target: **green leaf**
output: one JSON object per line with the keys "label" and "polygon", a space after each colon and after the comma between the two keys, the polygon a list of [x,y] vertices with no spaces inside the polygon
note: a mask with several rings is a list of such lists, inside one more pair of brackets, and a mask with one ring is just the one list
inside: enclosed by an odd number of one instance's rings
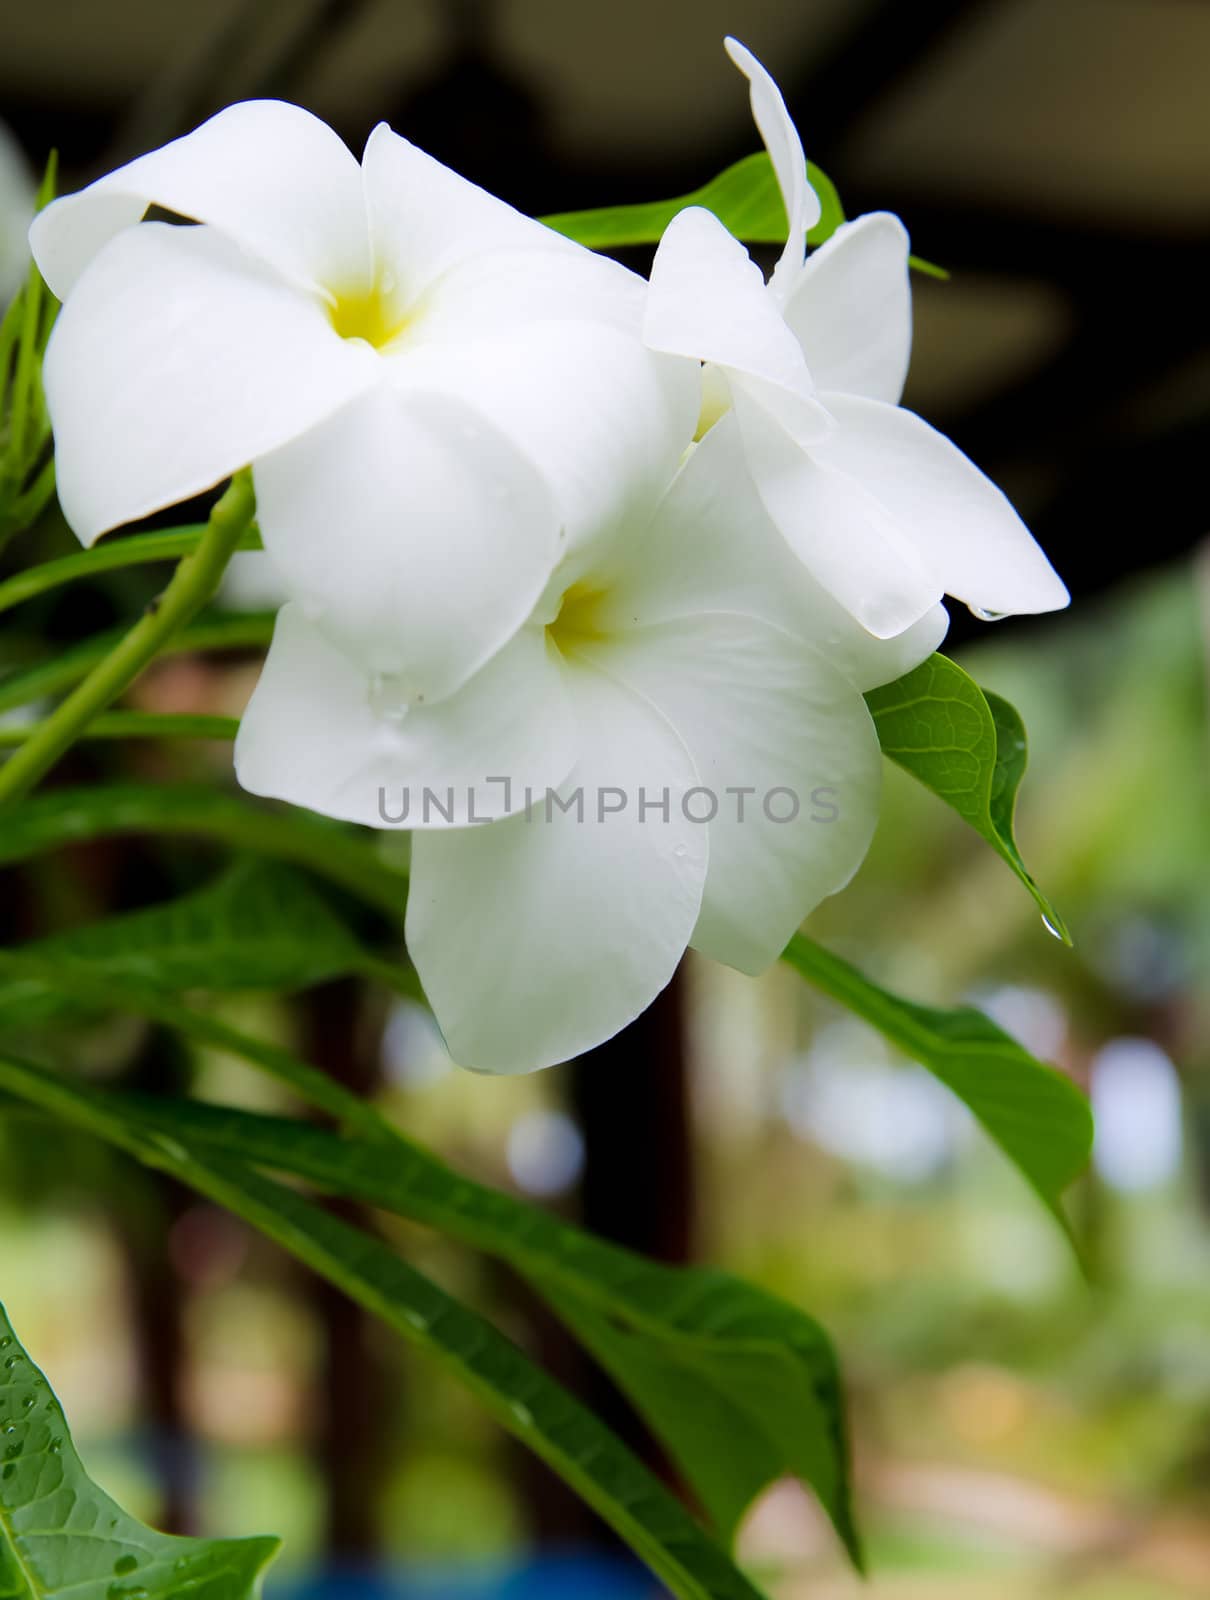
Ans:
{"label": "green leaf", "polygon": [[1013,826],[1016,796],[1027,765],[1027,739],[1019,713],[1001,697],[984,693],[965,671],[943,655],[935,654],[907,675],[866,695],[884,754],[918,779],[962,816],[1004,859],[1034,898],[1049,929],[1068,946],[1072,941],[1062,917],[1026,869],[1014,839]]}
{"label": "green leaf", "polygon": [[15,863],[59,847],[100,837],[135,834],[192,836],[305,867],[401,922],[407,891],[407,877],[383,859],[371,845],[342,825],[295,808],[268,809],[208,785],[117,785],[113,786],[53,790],[30,797],[5,812],[0,835],[0,866]]}
{"label": "green leaf", "polygon": [[879,1030],[887,1039],[943,1082],[969,1109],[1070,1235],[1059,1199],[1063,1191],[1086,1166],[1091,1150],[1093,1127],[1089,1104],[1080,1090],[1060,1071],[1038,1061],[983,1013],[968,1006],[946,1011],[917,1004],[882,989],[845,961],[804,936],[795,935],[782,957],[809,981]]}
{"label": "green leaf", "polygon": [[722,1271],[664,1266],[607,1243],[512,1197],[465,1179],[393,1129],[375,1143],[348,1140],[294,1120],[259,1116],[224,1107],[123,1096],[124,1103],[165,1136],[308,1180],[319,1189],[415,1220],[509,1264],[548,1302],[632,1399],[683,1471],[719,1532],[729,1538],[745,1508],[768,1483],[791,1472],[812,1485],[857,1564],[861,1553],[852,1518],[841,1386],[831,1342],[816,1322],[793,1306]]}
{"label": "green leaf", "polygon": [[680,1600],[759,1600],[759,1593],[657,1479],[588,1411],[488,1322],[399,1258],[387,1245],[225,1155],[213,1155],[141,1123],[122,1099],[100,1094],[7,1058],[0,1061],[0,1087],[135,1154],[243,1218],[432,1357],[474,1393],[500,1424],[548,1463],[624,1539]]}
{"label": "green leaf", "polygon": [[[32,943],[17,953],[40,959],[52,973],[56,966],[89,969],[96,977],[131,980],[174,995],[194,988],[222,992],[246,989],[295,990],[362,969],[363,949],[322,897],[301,875],[279,864],[252,859],[235,865],[212,884],[165,904],[111,918]],[[10,1010],[11,993],[0,985],[0,1013]]]}
{"label": "green leaf", "polygon": [[[601,249],[657,243],[672,218],[688,206],[700,206],[713,212],[735,237],[750,243],[781,244],[786,240],[789,223],[770,157],[763,151],[737,161],[699,189],[671,200],[556,214],[540,219],[549,227],[590,248]],[[808,234],[810,244],[824,243],[845,219],[835,186],[823,171],[808,161],[807,174],[821,202],[821,219]]]}
{"label": "green leaf", "polygon": [[[671,200],[600,208],[550,215],[541,219],[546,226],[594,250],[657,244],[670,221],[684,208],[697,205],[713,212],[736,238],[752,244],[785,244],[789,225],[780,189],[768,152],[762,151],[739,160],[698,190]],[[807,232],[808,244],[816,247],[830,238],[846,218],[833,181],[815,163],[807,162],[807,174],[821,204],[821,219]],[[912,254],[908,264],[925,275],[944,280],[950,276],[946,270]]]}
{"label": "green leaf", "polygon": [[127,1514],[89,1479],[75,1451],[62,1409],[44,1378],[21,1347],[4,1310],[0,1307],[0,1542],[0,1600],[57,1600],[70,1594],[73,1600],[169,1600],[187,1593],[191,1600],[249,1600],[261,1594],[263,1572],[280,1548],[277,1538],[214,1540],[172,1537],[156,1532]]}
{"label": "green leaf", "polygon": [[[84,679],[128,634],[127,626],[99,633],[59,653],[53,659],[0,677],[0,711],[10,710],[62,692]],[[209,651],[263,648],[271,641],[275,617],[273,613],[208,614],[174,633],[157,653],[162,656]]]}
{"label": "green leaf", "polygon": [[[239,720],[230,717],[206,714],[158,713],[119,710],[100,714],[80,734],[81,740],[171,739],[196,739],[231,742],[238,734]],[[35,721],[0,727],[0,748],[17,746],[43,725]]]}
{"label": "green leaf", "polygon": [[[46,562],[18,573],[0,583],[0,613],[72,581],[134,566],[177,560],[192,553],[199,543],[207,524],[199,523],[171,529],[108,538],[88,549]],[[259,550],[263,548],[259,533],[253,526],[241,539],[237,548],[241,550]]]}

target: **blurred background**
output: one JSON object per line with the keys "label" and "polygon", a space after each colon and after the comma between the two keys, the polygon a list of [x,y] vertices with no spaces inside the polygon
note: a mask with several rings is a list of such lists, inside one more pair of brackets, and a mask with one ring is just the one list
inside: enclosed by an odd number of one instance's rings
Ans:
{"label": "blurred background", "polygon": [[[740,35],[780,78],[810,154],[836,181],[848,212],[892,208],[951,281],[916,280],[917,346],[906,401],[948,432],[1007,489],[1074,592],[1070,615],[986,628],[958,610],[948,649],[1022,710],[1034,747],[1018,828],[1024,853],[1075,929],[1074,952],[1051,940],[1015,879],[939,802],[888,770],[884,828],[855,885],[815,917],[811,930],[892,987],[941,1004],[968,998],[1091,1090],[1100,1125],[1094,1168],[1071,1197],[1090,1282],[1028,1192],[937,1085],[781,970],[758,983],[695,961],[649,1015],[589,1060],[527,1080],[475,1079],[451,1067],[423,1011],[379,1008],[352,985],[329,986],[292,1010],[243,999],[238,1020],[299,1043],[461,1166],[665,1260],[708,1259],[748,1275],[811,1310],[838,1339],[850,1386],[859,1486],[874,1578],[862,1591],[803,1492],[775,1486],[748,1517],[741,1552],[776,1600],[1181,1600],[1210,1593],[1210,826],[1206,753],[1207,428],[1210,418],[1210,5],[1194,0],[611,0],[206,0],[4,0],[0,24],[0,224],[0,296],[20,270],[29,185],[55,144],[71,188],[248,95],[285,95],[329,119],[357,150],[378,119],[533,213],[686,192],[756,146],[743,85],[720,49],[725,31]],[[21,1335],[60,1391],[88,1466],[131,1508],[178,1530],[281,1533],[288,1541],[269,1596],[646,1596],[654,1591],[565,1492],[502,1438],[466,1397],[220,1212],[84,1142],[47,1148],[0,1122],[0,1289]],[[156,901],[214,871],[207,854],[128,841],[66,851],[3,878],[0,927],[10,940]],[[646,1450],[622,1403],[511,1281],[420,1231],[398,1237],[435,1276],[473,1298]],[[153,575],[126,572],[26,607],[0,669],[126,618],[155,591]],[[265,1089],[232,1061],[183,1059],[164,1037],[122,1023],[75,1047],[128,1064],[129,1081],[193,1081],[199,1093],[265,1106]],[[239,711],[256,663],[236,656],[162,663],[138,691],[149,708]],[[108,746],[77,752],[57,782],[125,775],[229,778],[229,752],[198,745],[166,754]],[[52,516],[6,560],[66,552],[72,537]]]}

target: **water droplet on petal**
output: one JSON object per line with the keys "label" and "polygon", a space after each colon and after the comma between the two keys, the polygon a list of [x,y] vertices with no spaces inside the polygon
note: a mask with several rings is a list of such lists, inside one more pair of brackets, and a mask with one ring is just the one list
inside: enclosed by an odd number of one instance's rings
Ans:
{"label": "water droplet on petal", "polygon": [[675,846],[673,853],[676,858],[683,859],[688,855],[688,848],[685,844],[681,843]]}
{"label": "water droplet on petal", "polygon": [[994,611],[972,604],[968,604],[967,610],[978,620],[989,623],[995,623],[1006,619],[1011,613]]}

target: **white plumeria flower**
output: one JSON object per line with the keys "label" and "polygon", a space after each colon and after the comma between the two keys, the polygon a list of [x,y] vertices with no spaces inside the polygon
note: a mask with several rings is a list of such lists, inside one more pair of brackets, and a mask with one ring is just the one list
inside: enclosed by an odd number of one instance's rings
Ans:
{"label": "white plumeria flower", "polygon": [[640,1013],[669,980],[688,945],[750,974],[769,967],[808,910],[846,883],[865,854],[877,814],[881,753],[860,691],[903,674],[932,651],[946,629],[941,606],[897,640],[876,641],[811,580],[767,519],[746,472],[735,419],[725,418],[691,454],[661,498],[630,482],[631,503],[573,545],[526,626],[456,693],[436,703],[407,706],[314,627],[300,607],[286,605],[236,744],[237,775],[245,789],[381,828],[386,821],[414,828],[406,935],[410,952],[455,1060],[482,1071],[521,1072],[565,1060],[603,1041]]}
{"label": "white plumeria flower", "polygon": [[[669,432],[680,435],[694,380],[685,363],[652,355],[639,338],[645,285],[626,270],[573,244],[456,175],[381,124],[370,136],[361,165],[325,124],[289,103],[238,103],[182,138],[50,206],[35,220],[30,241],[49,286],[65,303],[48,350],[44,379],[56,437],[59,493],[67,518],[82,540],[194,495],[252,463],[263,539],[286,586],[333,640],[414,700],[450,694],[506,642],[527,617],[576,528],[607,513],[622,478],[662,469]],[[139,221],[152,203],[201,226]]]}
{"label": "white plumeria flower", "polygon": [[730,405],[742,431],[747,460],[765,506],[790,545],[819,581],[872,633],[887,638],[914,624],[947,592],[985,616],[1048,611],[1068,604],[1068,592],[1006,498],[954,445],[899,404],[910,358],[911,320],[907,235],[897,217],[871,213],[843,226],[808,258],[805,235],[820,215],[797,132],[774,80],[746,48],[729,38],[725,48],[750,83],[753,114],[774,165],[789,219],[788,240],[768,284],[743,247],[711,212],[696,207],[681,212],[668,227],[655,257],[644,331],[651,348],[707,361],[703,427]]}
{"label": "white plumeria flower", "polygon": [[0,312],[4,309],[23,282],[29,265],[28,230],[34,213],[35,191],[23,152],[8,128],[0,123]]}

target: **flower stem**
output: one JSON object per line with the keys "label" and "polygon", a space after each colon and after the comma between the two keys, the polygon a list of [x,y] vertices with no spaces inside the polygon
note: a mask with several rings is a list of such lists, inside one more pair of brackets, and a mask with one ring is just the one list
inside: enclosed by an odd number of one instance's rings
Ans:
{"label": "flower stem", "polygon": [[237,474],[213,510],[196,551],[182,560],[163,594],[147,608],[143,616],[0,769],[0,806],[27,795],[96,717],[125,692],[166,643],[214,595],[229,560],[253,519],[256,501],[249,471]]}

